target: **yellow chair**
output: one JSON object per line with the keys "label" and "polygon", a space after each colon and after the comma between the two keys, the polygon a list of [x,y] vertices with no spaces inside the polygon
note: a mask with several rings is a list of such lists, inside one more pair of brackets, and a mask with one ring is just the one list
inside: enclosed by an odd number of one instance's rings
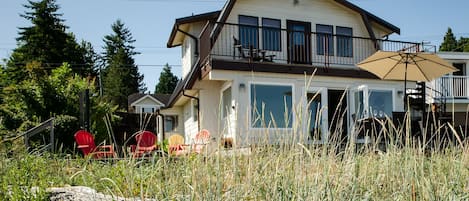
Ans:
{"label": "yellow chair", "polygon": [[168,140],[168,151],[170,155],[176,155],[176,156],[188,154],[190,151],[188,148],[189,145],[184,144],[184,137],[178,134],[174,134],[170,136]]}

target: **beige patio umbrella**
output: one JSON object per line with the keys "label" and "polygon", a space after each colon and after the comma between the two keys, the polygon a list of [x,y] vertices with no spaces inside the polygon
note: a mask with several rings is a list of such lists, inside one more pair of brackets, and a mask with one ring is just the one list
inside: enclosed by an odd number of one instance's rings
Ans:
{"label": "beige patio umbrella", "polygon": [[397,52],[379,51],[357,64],[358,67],[374,74],[382,79],[389,80],[404,80],[404,97],[406,97],[406,84],[408,80],[413,81],[423,81],[427,82],[452,72],[458,71],[458,69],[453,67],[453,66],[435,54],[423,52]]}

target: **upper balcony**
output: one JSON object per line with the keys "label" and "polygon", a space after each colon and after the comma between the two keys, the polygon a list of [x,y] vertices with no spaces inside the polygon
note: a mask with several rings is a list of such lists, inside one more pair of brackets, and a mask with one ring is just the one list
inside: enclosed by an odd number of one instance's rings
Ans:
{"label": "upper balcony", "polygon": [[432,90],[429,91],[434,93],[430,95],[436,99],[452,99],[456,102],[469,102],[469,76],[461,75],[463,76],[457,75],[447,75],[430,82],[430,86]]}
{"label": "upper balcony", "polygon": [[[226,23],[219,23],[211,24],[204,29],[200,38],[200,56],[203,61],[207,58],[232,61],[261,62],[281,64],[295,64],[312,65],[316,67],[335,67],[356,68],[355,64],[360,62],[374,53],[378,50],[393,51],[402,51],[415,52],[422,51],[419,43],[366,38],[362,37],[357,37],[352,35],[352,28],[340,27],[336,28],[336,32],[340,32],[340,34],[334,34],[311,32],[311,25],[287,21],[287,29]],[[215,41],[213,38],[217,31],[212,32],[218,28],[219,32]]]}

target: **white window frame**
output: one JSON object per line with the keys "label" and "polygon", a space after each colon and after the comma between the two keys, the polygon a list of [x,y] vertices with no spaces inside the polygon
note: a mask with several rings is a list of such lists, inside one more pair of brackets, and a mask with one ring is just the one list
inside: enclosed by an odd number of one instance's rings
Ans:
{"label": "white window frame", "polygon": [[138,113],[143,114],[144,112],[143,113],[144,108],[148,108],[153,110],[154,111],[149,113],[152,114],[156,112],[158,108],[153,105],[138,105],[139,111]]}
{"label": "white window frame", "polygon": [[[255,131],[270,130],[268,131],[275,130],[281,130],[288,131],[293,130],[296,120],[294,113],[295,99],[296,92],[295,91],[295,85],[292,83],[276,83],[272,82],[256,81],[250,81],[252,82],[248,82],[248,101],[247,101],[249,109],[248,108],[249,113],[248,118],[249,129]],[[252,97],[251,94],[251,86],[254,85],[260,85],[281,86],[290,86],[292,89],[292,103],[291,108],[292,116],[291,120],[292,128],[261,128],[253,127],[252,123],[252,113],[253,108],[251,104]]]}
{"label": "white window frame", "polygon": [[[354,87],[353,93],[357,93],[359,91],[363,91],[363,105],[364,109],[363,111],[364,115],[360,118],[370,118],[371,114],[369,110],[370,105],[369,104],[369,99],[370,91],[391,91],[392,97],[392,111],[396,111],[396,89],[394,88],[377,87],[373,86],[365,85],[361,85],[355,88]],[[355,108],[355,94],[352,94],[351,97],[354,101],[352,105],[354,113],[350,112],[350,121],[351,125],[355,125],[356,121],[359,119],[358,117],[354,120],[351,115],[357,113],[357,108]],[[356,143],[366,143],[369,141],[366,139],[354,139]],[[349,134],[349,138],[353,137],[355,136],[350,136],[350,134],[355,132],[350,132]]]}
{"label": "white window frame", "polygon": [[[306,90],[302,89],[308,93],[319,93],[321,96],[321,129],[322,133],[321,140],[309,140],[308,143],[319,144],[323,144],[328,142],[329,135],[328,118],[328,89],[325,87],[310,87]],[[303,100],[304,102],[303,106],[304,104],[305,118],[303,119],[309,120],[307,115],[309,111],[308,104],[308,100],[307,93]],[[306,121],[305,123],[304,121],[304,133],[308,134],[309,137],[309,126]]]}

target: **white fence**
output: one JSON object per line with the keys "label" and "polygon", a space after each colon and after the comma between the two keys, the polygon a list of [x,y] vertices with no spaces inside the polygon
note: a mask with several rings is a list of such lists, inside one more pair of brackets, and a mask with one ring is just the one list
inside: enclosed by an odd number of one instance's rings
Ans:
{"label": "white fence", "polygon": [[469,76],[462,76],[448,75],[435,80],[432,83],[432,87],[434,90],[433,94],[432,94],[434,98],[456,98],[460,99],[465,98],[465,99],[469,98],[469,91],[468,82]]}

